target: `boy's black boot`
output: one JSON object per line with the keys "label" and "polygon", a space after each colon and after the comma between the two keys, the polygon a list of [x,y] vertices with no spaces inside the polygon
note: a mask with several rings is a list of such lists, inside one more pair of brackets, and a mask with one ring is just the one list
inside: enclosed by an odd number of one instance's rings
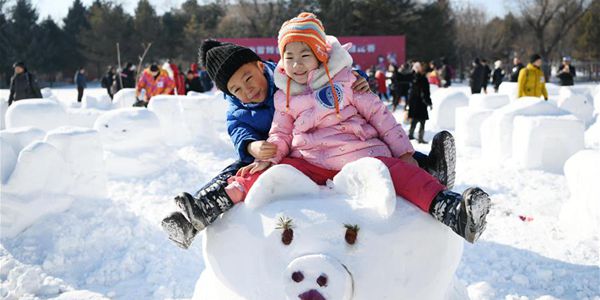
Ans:
{"label": "boy's black boot", "polygon": [[486,218],[491,204],[488,194],[478,188],[469,188],[463,192],[463,195],[447,190],[440,192],[434,199],[430,207],[430,214],[435,218],[452,229],[456,233],[469,242],[474,243],[484,231],[487,223]]}
{"label": "boy's black boot", "polygon": [[449,189],[454,188],[455,174],[456,154],[455,141],[452,135],[447,131],[441,131],[433,137],[431,149],[428,156],[427,169],[428,173],[435,177],[445,186]]}
{"label": "boy's black boot", "polygon": [[186,249],[190,246],[194,238],[198,231],[192,225],[181,212],[173,212],[167,217],[162,220],[161,224],[163,228],[168,234],[170,239],[181,248]]}
{"label": "boy's black boot", "polygon": [[207,226],[215,221],[219,215],[233,207],[234,204],[225,191],[225,185],[218,181],[197,192],[197,199],[188,193],[182,193],[175,197],[175,202],[197,231],[201,231]]}

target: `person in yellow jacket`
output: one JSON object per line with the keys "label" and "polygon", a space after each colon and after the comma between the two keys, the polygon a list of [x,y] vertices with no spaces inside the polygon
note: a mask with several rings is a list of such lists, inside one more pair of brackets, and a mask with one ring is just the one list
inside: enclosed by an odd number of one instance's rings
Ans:
{"label": "person in yellow jacket", "polygon": [[543,96],[545,100],[548,100],[548,95],[547,90],[545,84],[545,77],[543,71],[541,70],[542,60],[541,56],[539,54],[535,54],[531,56],[529,64],[519,72],[518,81],[518,98],[526,96],[537,97]]}

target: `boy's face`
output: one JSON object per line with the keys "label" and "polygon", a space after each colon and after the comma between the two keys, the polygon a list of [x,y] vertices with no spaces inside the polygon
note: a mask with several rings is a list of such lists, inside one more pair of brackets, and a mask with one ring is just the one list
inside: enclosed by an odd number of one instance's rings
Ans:
{"label": "boy's face", "polygon": [[309,72],[318,68],[319,62],[309,46],[302,42],[291,42],[286,45],[283,57],[284,61],[284,68],[287,76],[299,84],[306,84],[308,81],[308,74]]}
{"label": "boy's face", "polygon": [[264,64],[259,61],[244,64],[232,75],[227,83],[227,88],[231,94],[232,94],[243,103],[258,103],[262,102],[266,99],[268,91],[268,82],[263,72],[264,68]]}

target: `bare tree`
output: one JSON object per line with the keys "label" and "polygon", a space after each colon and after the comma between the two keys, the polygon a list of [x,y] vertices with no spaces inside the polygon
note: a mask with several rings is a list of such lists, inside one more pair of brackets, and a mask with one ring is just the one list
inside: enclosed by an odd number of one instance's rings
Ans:
{"label": "bare tree", "polygon": [[537,43],[537,51],[544,57],[549,58],[553,53],[559,43],[578,21],[589,8],[590,0],[519,0],[518,5],[522,16],[526,24],[532,31]]}

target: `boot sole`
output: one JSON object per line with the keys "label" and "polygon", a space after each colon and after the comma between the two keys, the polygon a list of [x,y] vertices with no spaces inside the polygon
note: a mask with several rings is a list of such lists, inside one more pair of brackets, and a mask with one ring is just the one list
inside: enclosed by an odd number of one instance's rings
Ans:
{"label": "boot sole", "polygon": [[489,195],[479,188],[469,188],[464,193],[465,209],[467,216],[467,223],[465,227],[465,233],[464,237],[468,242],[473,243],[478,240],[482,233],[485,231],[487,223],[486,218],[490,208],[491,202]]}
{"label": "boot sole", "polygon": [[178,246],[183,249],[188,249],[192,242],[193,238],[186,238],[186,234],[181,225],[179,221],[171,217],[168,217],[162,220],[161,225],[164,231],[167,232],[169,239],[175,243]]}
{"label": "boot sole", "polygon": [[455,178],[456,150],[455,143],[453,136],[447,131],[442,131],[434,136],[432,143],[432,152],[433,156],[438,157],[438,161],[443,162],[443,164],[440,169],[439,166],[435,166],[438,170],[443,168],[442,172],[446,174],[445,180],[442,180],[441,183],[451,190],[454,186]]}
{"label": "boot sole", "polygon": [[197,231],[201,231],[205,229],[205,224],[199,221],[194,218],[193,207],[194,204],[191,195],[179,195],[175,197],[175,202],[177,206],[181,209],[187,219],[193,226]]}

